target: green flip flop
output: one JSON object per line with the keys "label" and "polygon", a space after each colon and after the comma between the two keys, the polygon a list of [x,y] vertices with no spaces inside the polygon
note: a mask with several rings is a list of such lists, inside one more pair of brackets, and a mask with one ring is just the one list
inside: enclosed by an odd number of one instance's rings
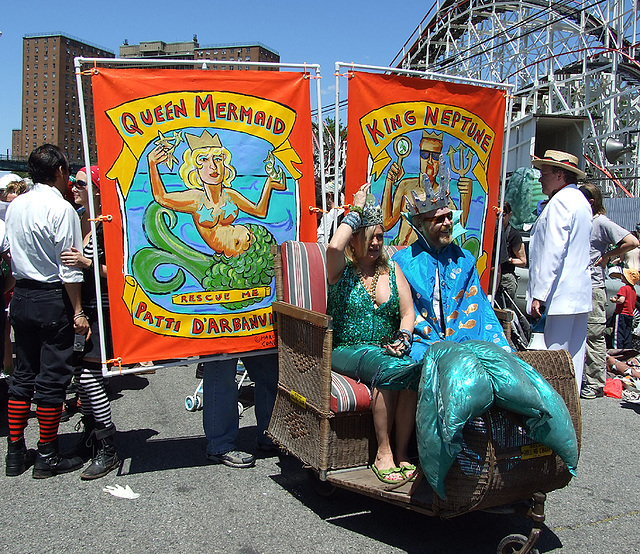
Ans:
{"label": "green flip flop", "polygon": [[[378,479],[384,483],[389,484],[394,484],[401,483],[404,479],[404,475],[401,469],[397,467],[384,470],[379,470],[374,463],[371,467],[374,473]],[[390,476],[398,474],[403,478],[401,479],[390,479]]]}
{"label": "green flip flop", "polygon": [[414,464],[409,464],[402,466],[399,468],[405,479],[414,480],[416,476],[416,472],[417,468]]}

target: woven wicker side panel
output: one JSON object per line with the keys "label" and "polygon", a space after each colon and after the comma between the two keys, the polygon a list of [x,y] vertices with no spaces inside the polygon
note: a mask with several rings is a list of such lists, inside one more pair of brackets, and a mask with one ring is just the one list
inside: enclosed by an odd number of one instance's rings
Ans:
{"label": "woven wicker side panel", "polygon": [[527,459],[522,459],[522,448],[535,443],[524,434],[521,417],[502,410],[492,410],[488,415],[494,455],[492,477],[488,491],[483,500],[473,509],[481,509],[515,502],[530,498],[536,492],[549,492],[564,487],[569,483],[571,476],[563,461],[555,454]]}
{"label": "woven wicker side panel", "polygon": [[575,378],[575,374],[571,357],[566,350],[550,351],[531,351],[517,352],[518,356],[537,370],[554,388],[563,398],[570,414],[575,428],[579,449],[581,444],[581,434],[582,430],[579,394]]}
{"label": "woven wicker side panel", "polygon": [[336,415],[329,420],[330,428],[328,448],[328,463],[329,469],[338,469],[368,465],[374,459],[377,446],[373,424],[372,412],[345,412]]}
{"label": "woven wicker side panel", "polygon": [[[536,492],[548,492],[564,487],[569,483],[571,476],[563,461],[556,454],[522,460],[522,447],[533,444],[523,431],[521,417],[497,408],[493,408],[481,418],[483,424],[471,422],[464,429],[465,448],[447,476],[446,487],[447,501],[435,498],[434,507],[441,517],[451,517],[473,510],[483,509],[528,499]],[[539,371],[565,400],[580,443],[581,427],[580,409],[571,358],[566,351],[531,351],[517,353],[520,357]]]}
{"label": "woven wicker side panel", "polygon": [[330,345],[331,331],[307,322],[301,321],[279,313],[277,321],[279,352],[279,382],[287,389],[301,394],[306,400],[310,404],[320,411],[325,412],[330,412],[330,389],[331,385],[330,370]]}
{"label": "woven wicker side panel", "polygon": [[317,470],[326,470],[327,448],[329,441],[329,427],[327,420],[330,414],[322,414],[315,410],[308,408],[304,408],[293,402],[290,397],[288,391],[279,388],[271,420],[267,431],[277,444],[281,445],[304,463],[309,465]]}

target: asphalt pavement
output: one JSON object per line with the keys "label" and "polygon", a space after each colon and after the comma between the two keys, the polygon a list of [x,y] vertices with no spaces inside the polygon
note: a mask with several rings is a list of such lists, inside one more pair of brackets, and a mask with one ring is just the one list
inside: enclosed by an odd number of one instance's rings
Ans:
{"label": "asphalt pavement", "polygon": [[[447,521],[422,515],[341,489],[327,499],[316,494],[302,465],[292,457],[273,455],[259,457],[255,469],[236,469],[206,463],[201,413],[185,411],[184,398],[196,390],[195,365],[159,369],[156,374],[116,376],[110,380],[119,452],[123,461],[119,469],[96,481],[80,481],[79,471],[43,480],[32,479],[30,471],[12,479],[0,474],[1,513],[0,518],[0,544],[3,553],[82,552],[173,553],[218,552],[243,554],[285,552],[338,553],[346,552],[494,553],[501,538],[511,533],[527,533],[531,525],[526,519],[504,514],[472,513]],[[546,504],[546,527],[538,544],[539,552],[588,553],[640,552],[640,442],[638,438],[640,406],[606,398],[582,402],[583,442],[577,477],[565,489],[549,493]],[[247,407],[241,419],[239,448],[252,451],[255,437],[255,421],[250,386],[243,388],[242,398]],[[74,445],[78,415],[60,426],[63,449]],[[102,490],[107,486],[128,486],[140,496],[133,500],[115,497]],[[26,434],[28,447],[36,447],[38,425],[32,416]],[[0,460],[6,453],[5,439],[0,442]]]}

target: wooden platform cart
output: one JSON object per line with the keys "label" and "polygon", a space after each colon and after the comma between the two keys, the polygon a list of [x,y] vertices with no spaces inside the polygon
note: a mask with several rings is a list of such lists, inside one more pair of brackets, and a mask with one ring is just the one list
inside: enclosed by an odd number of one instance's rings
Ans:
{"label": "wooden platform cart", "polygon": [[[272,305],[277,321],[280,372],[277,399],[268,431],[275,441],[309,467],[319,492],[329,492],[335,487],[344,488],[432,516],[450,518],[475,510],[487,510],[501,506],[518,504],[533,521],[531,535],[508,535],[498,545],[498,553],[532,552],[542,529],[546,493],[566,486],[572,477],[563,462],[553,451],[528,439],[518,415],[493,407],[479,418],[468,423],[463,432],[464,447],[446,478],[446,500],[438,498],[419,471],[415,481],[401,486],[385,484],[378,480],[370,469],[376,450],[376,442],[366,386],[331,371],[332,321],[326,313],[326,273],[324,245],[289,241],[272,249],[276,274],[277,301]],[[537,369],[562,396],[570,412],[579,442],[581,434],[580,407],[571,358],[566,351],[530,351],[517,354]]]}

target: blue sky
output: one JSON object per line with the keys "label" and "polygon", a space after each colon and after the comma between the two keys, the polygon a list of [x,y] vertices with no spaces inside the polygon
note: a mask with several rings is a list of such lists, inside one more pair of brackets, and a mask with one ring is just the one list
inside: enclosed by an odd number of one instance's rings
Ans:
{"label": "blue sky", "polygon": [[0,11],[0,70],[0,154],[11,150],[11,130],[21,126],[22,37],[26,34],[61,32],[108,49],[118,55],[118,48],[126,38],[130,44],[153,40],[162,40],[167,42],[188,41],[197,33],[200,45],[259,41],[279,52],[282,62],[320,64],[322,73],[323,106],[334,102],[334,65],[336,61],[387,67],[427,12],[432,2],[405,0],[398,2],[375,0],[297,0],[237,0],[230,2],[146,0],[90,0],[83,2],[68,0],[23,0],[16,2],[5,2]]}

